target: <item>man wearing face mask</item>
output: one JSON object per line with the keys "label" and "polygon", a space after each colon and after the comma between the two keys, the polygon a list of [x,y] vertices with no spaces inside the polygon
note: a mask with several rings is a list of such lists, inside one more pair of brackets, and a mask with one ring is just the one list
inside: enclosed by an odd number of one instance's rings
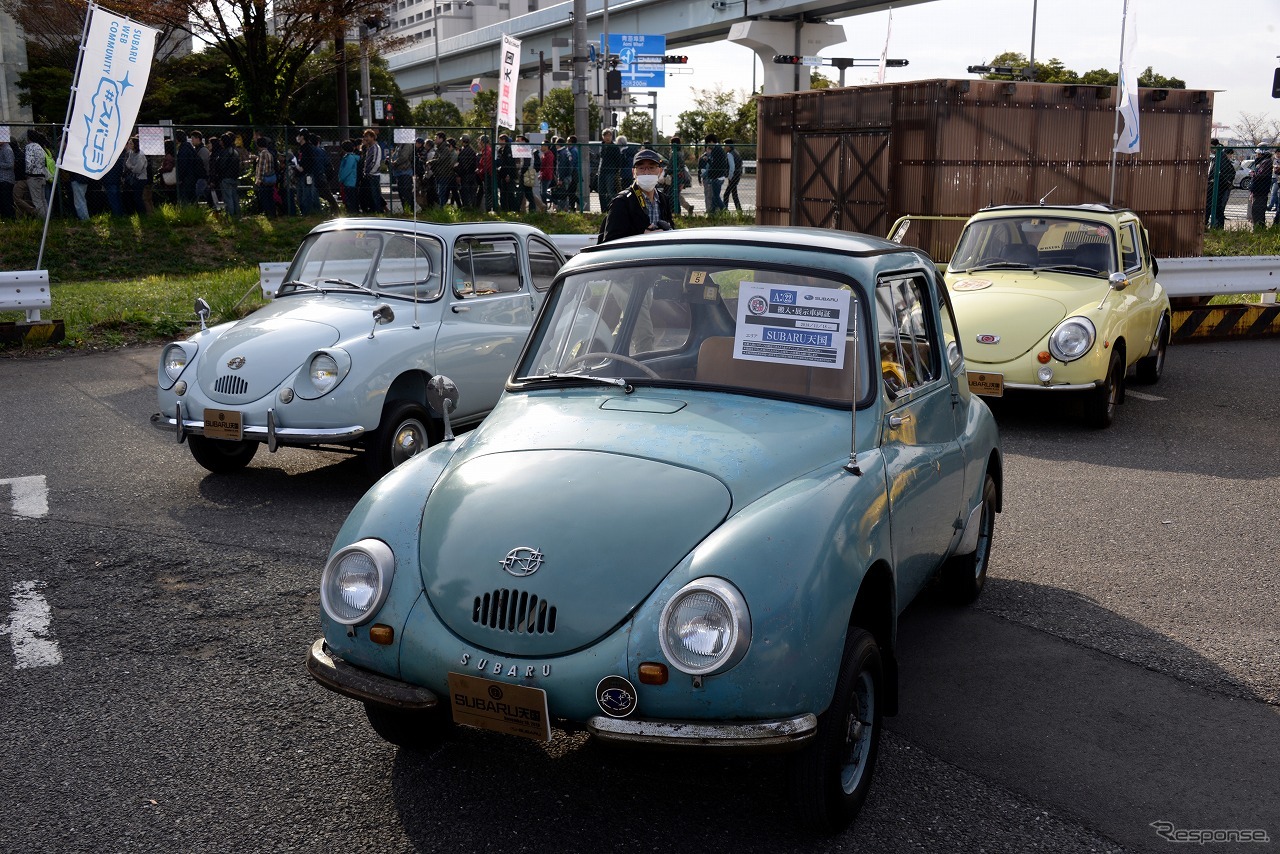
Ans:
{"label": "man wearing face mask", "polygon": [[633,183],[612,198],[600,235],[600,243],[623,237],[673,229],[671,199],[658,185],[662,170],[661,157],[652,149],[643,149],[636,154],[633,160]]}

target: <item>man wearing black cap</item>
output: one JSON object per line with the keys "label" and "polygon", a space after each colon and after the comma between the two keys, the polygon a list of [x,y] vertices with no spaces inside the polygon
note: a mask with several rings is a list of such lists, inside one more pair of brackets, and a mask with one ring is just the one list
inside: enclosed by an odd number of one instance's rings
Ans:
{"label": "man wearing black cap", "polygon": [[655,151],[645,148],[636,154],[633,161],[633,183],[611,199],[600,237],[600,243],[628,236],[672,229],[672,217],[671,198],[657,186],[663,169],[661,158]]}

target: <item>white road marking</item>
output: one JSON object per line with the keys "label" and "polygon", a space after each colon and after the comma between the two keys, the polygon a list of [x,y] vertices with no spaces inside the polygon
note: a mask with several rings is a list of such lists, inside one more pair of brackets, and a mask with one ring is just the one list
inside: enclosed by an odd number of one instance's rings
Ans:
{"label": "white road marking", "polygon": [[44,474],[34,476],[0,479],[0,487],[8,483],[10,487],[14,512],[20,516],[35,518],[44,517],[48,512],[47,488]]}
{"label": "white road marking", "polygon": [[17,669],[58,665],[63,661],[60,649],[51,629],[51,610],[41,591],[45,585],[36,581],[22,581],[14,583],[10,601],[12,609],[7,626],[0,626],[0,632],[9,634]]}
{"label": "white road marking", "polygon": [[1166,398],[1146,393],[1134,391],[1127,389],[1125,391],[1126,396],[1131,396],[1138,399],[1146,401],[1164,401]]}

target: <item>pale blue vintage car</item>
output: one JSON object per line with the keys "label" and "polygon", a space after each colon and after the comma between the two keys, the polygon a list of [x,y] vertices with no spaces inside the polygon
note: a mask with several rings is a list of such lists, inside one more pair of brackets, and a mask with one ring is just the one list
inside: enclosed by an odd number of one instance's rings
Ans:
{"label": "pale blue vintage car", "polygon": [[454,418],[459,427],[478,423],[497,401],[529,331],[538,307],[565,257],[543,232],[525,225],[499,222],[442,224],[380,219],[336,219],[317,226],[302,243],[273,302],[241,320],[204,329],[207,304],[197,303],[203,326],[198,334],[164,348],[157,374],[159,408],[151,423],[185,441],[198,464],[220,474],[244,468],[264,443],[273,452],[282,445],[363,453],[372,470],[381,475],[441,438],[441,413],[433,411],[426,394],[427,382],[444,372],[469,390]]}
{"label": "pale blue vintage car", "polygon": [[[430,449],[383,478],[356,506],[338,535],[320,581],[324,636],[311,647],[307,669],[323,686],[362,702],[375,731],[404,748],[424,748],[461,723],[545,741],[557,729],[587,729],[602,741],[668,747],[791,752],[790,788],[804,823],[830,833],[852,821],[870,786],[883,716],[897,711],[897,618],[930,583],[958,602],[971,601],[984,586],[1003,477],[997,430],[986,404],[970,392],[946,291],[931,260],[916,250],[862,235],[791,228],[709,228],[632,238],[586,249],[561,270],[499,404],[476,430]],[[443,402],[468,393],[438,376],[432,391]]]}

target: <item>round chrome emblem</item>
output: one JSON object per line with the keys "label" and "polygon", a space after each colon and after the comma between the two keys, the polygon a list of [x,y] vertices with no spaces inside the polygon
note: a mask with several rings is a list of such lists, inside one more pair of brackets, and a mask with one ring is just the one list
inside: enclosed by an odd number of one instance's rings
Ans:
{"label": "round chrome emblem", "polygon": [[635,711],[637,703],[637,693],[631,682],[622,676],[612,675],[604,678],[597,684],[596,695],[598,705],[603,712],[611,717],[620,718],[626,717]]}
{"label": "round chrome emblem", "polygon": [[981,344],[996,344],[1000,342],[1000,336],[995,334],[991,334],[980,334],[976,336],[976,341]]}
{"label": "round chrome emblem", "polygon": [[537,548],[529,547],[518,547],[511,550],[500,563],[503,570],[515,577],[524,577],[534,574],[541,566],[545,557]]}
{"label": "round chrome emblem", "polygon": [[233,370],[237,370],[244,366],[246,361],[242,356],[237,356],[230,359],[227,363],[227,367]]}

